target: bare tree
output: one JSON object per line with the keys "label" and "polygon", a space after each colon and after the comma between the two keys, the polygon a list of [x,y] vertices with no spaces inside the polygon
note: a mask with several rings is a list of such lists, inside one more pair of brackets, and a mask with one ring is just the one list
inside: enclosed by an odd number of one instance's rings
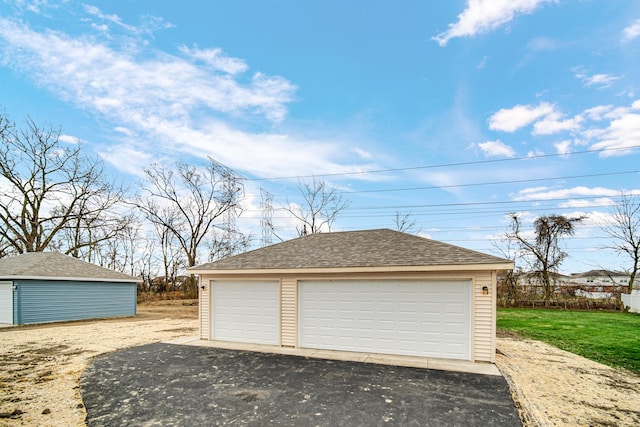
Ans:
{"label": "bare tree", "polygon": [[[240,209],[239,202],[243,192],[243,186],[239,177],[230,169],[210,158],[205,169],[182,163],[175,163],[175,169],[171,169],[163,164],[153,164],[144,170],[147,182],[141,184],[142,194],[137,197],[134,203],[149,221],[162,229],[166,229],[177,241],[186,259],[186,267],[195,266],[199,259],[201,244],[208,238],[212,238],[213,227],[224,228],[223,220],[227,212],[232,211],[235,215],[239,215]],[[187,293],[193,296],[196,294],[195,281],[191,280],[188,286]]]}
{"label": "bare tree", "polygon": [[155,224],[156,233],[160,241],[161,257],[164,275],[163,286],[159,291],[171,291],[175,290],[176,279],[180,270],[186,267],[185,255],[174,233],[168,228],[158,224]]}
{"label": "bare tree", "polygon": [[560,238],[574,234],[576,224],[580,223],[585,217],[578,217],[568,218],[564,216],[554,215],[538,217],[534,222],[534,237],[529,239],[521,229],[521,222],[517,214],[511,212],[511,231],[506,233],[506,238],[518,245],[521,254],[530,259],[532,269],[539,273],[544,291],[544,298],[545,302],[549,301],[553,292],[553,286],[552,273],[556,272],[564,259],[569,255],[559,247]]}
{"label": "bare tree", "polygon": [[[78,213],[60,233],[53,246],[71,256],[95,263],[129,274],[130,268],[126,268],[126,264],[131,262],[132,255],[126,245],[131,243],[136,236],[139,225],[135,217],[131,214],[124,212],[124,208],[116,209],[116,203],[120,204],[120,199],[116,202],[109,199],[115,194],[106,190],[102,199],[96,201],[103,205],[90,208],[83,203],[78,207]],[[124,255],[125,259],[121,259]]]}
{"label": "bare tree", "polygon": [[210,239],[208,260],[211,262],[224,258],[233,254],[245,251],[249,248],[252,239],[252,235],[246,235],[238,230],[234,232],[226,232],[221,235],[214,230],[214,238]]}
{"label": "bare tree", "polygon": [[12,246],[6,239],[3,235],[0,235],[0,258],[3,258],[7,256],[12,253]]}
{"label": "bare tree", "polygon": [[402,213],[396,210],[394,217],[394,223],[396,231],[402,232],[416,234],[420,233],[421,229],[417,224],[416,220],[412,218],[410,213]]}
{"label": "bare tree", "polygon": [[603,231],[613,239],[613,245],[609,247],[619,253],[626,254],[631,261],[631,267],[627,269],[630,275],[627,290],[629,294],[632,292],[640,265],[640,201],[638,197],[628,194],[622,193],[620,203],[616,205],[612,213],[611,221],[603,227]]}
{"label": "bare tree", "polygon": [[157,276],[157,264],[155,258],[155,252],[156,242],[152,239],[146,239],[144,248],[141,252],[137,264],[137,269],[142,280],[139,284],[139,290],[146,293],[152,290],[153,278]]}
{"label": "bare tree", "polygon": [[340,212],[349,206],[349,201],[344,199],[338,192],[335,187],[329,187],[325,181],[312,176],[311,181],[307,181],[299,180],[297,187],[303,199],[303,203],[299,205],[290,203],[287,199],[287,205],[283,208],[290,213],[293,217],[299,221],[300,225],[296,227],[299,236],[318,233],[325,231],[330,231],[333,223]]}
{"label": "bare tree", "polygon": [[[505,307],[511,306],[515,306],[520,297],[520,282],[524,274],[524,272],[521,266],[517,266],[512,270],[508,270],[503,272],[498,275],[498,281],[497,285],[498,289],[498,297],[502,299]],[[502,257],[510,260],[515,263],[517,253],[519,249],[519,245],[514,241],[510,239],[505,239],[500,244],[494,241],[493,245]]]}
{"label": "bare tree", "polygon": [[121,215],[113,215],[112,211],[122,201],[124,191],[106,180],[100,158],[85,155],[82,144],[65,144],[60,141],[60,130],[40,127],[30,119],[26,119],[26,129],[20,130],[4,116],[0,115],[0,185],[3,190],[0,194],[0,241],[9,245],[10,250],[18,253],[42,251],[50,247],[78,257],[80,249],[112,238],[121,231],[123,220]]}
{"label": "bare tree", "polygon": [[139,218],[130,215],[130,222],[113,238],[109,240],[93,245],[79,257],[102,266],[133,276],[139,276],[141,273],[141,266],[140,262],[144,254],[146,239],[142,234],[143,224]]}

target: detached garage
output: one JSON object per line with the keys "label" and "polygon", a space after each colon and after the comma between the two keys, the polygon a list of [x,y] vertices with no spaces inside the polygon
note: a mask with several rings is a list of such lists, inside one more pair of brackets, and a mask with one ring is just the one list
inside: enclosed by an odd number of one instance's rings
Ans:
{"label": "detached garage", "polygon": [[282,346],[287,347],[387,354],[491,362],[495,362],[495,297],[497,272],[514,268],[511,261],[444,243],[386,229],[349,232],[314,234],[191,268],[189,272],[200,275],[201,339]]}
{"label": "detached garage", "polygon": [[133,277],[55,252],[40,252],[23,254],[0,259],[0,323],[17,325],[112,317],[131,316],[136,315],[136,296],[138,279]]}

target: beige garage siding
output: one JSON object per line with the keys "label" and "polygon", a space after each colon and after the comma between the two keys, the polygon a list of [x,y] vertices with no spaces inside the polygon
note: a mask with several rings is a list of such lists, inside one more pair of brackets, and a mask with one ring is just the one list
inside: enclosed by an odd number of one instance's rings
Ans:
{"label": "beige garage siding", "polygon": [[199,304],[200,338],[203,339],[210,339],[210,285],[211,287],[210,280],[201,277],[199,285]]}
{"label": "beige garage siding", "polygon": [[[495,302],[495,287],[491,271],[476,274],[474,282],[474,296],[473,294],[474,306],[473,326],[474,330],[473,341],[474,352],[473,357],[475,361],[495,362],[495,344],[493,339],[495,324],[495,316],[494,312]],[[484,295],[482,289],[485,285],[489,291],[489,295]]]}
{"label": "beige garage siding", "polygon": [[[240,280],[280,280],[280,328],[280,346],[297,347],[298,343],[298,280],[367,280],[399,280],[403,279],[418,280],[472,280],[471,321],[471,360],[481,362],[495,362],[496,276],[496,271],[491,270],[483,271],[452,271],[447,272],[417,273],[399,273],[389,272],[372,274],[368,273],[342,274],[305,274],[305,272],[290,274],[272,274],[204,275],[201,279],[201,283],[206,284],[204,289],[200,289],[200,338],[209,340],[211,336],[210,325],[211,307],[210,280]],[[483,295],[482,289],[486,285],[490,294]]]}
{"label": "beige garage siding", "polygon": [[281,279],[281,345],[287,347],[296,347],[297,343],[297,279]]}

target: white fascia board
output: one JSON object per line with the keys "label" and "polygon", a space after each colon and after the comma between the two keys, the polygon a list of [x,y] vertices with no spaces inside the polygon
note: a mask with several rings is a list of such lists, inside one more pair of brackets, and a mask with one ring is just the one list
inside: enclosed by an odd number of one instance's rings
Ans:
{"label": "white fascia board", "polygon": [[189,269],[189,274],[200,275],[226,275],[249,274],[298,274],[303,273],[307,274],[330,273],[372,273],[395,272],[442,272],[465,271],[494,271],[511,270],[515,267],[513,262],[506,263],[484,264],[452,264],[428,266],[391,266],[369,267],[310,268],[276,269],[231,269],[227,270],[221,269]]}
{"label": "white fascia board", "polygon": [[9,280],[13,281],[20,280],[37,280],[60,281],[80,281],[103,282],[132,283],[139,283],[144,281],[142,279],[134,278],[130,279],[132,280],[124,279],[97,278],[93,277],[59,277],[37,276],[1,276],[0,280]]}

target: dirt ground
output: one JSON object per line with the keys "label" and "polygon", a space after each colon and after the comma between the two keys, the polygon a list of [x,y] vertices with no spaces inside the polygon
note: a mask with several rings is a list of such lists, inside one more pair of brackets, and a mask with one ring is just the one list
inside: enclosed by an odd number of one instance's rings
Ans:
{"label": "dirt ground", "polygon": [[525,426],[640,426],[640,376],[626,371],[615,369],[562,350],[539,341],[523,340],[512,337],[502,336],[497,339],[497,366],[508,381]]}
{"label": "dirt ground", "polygon": [[198,322],[197,306],[195,302],[175,301],[164,301],[138,305],[138,315],[134,317],[108,320],[74,322],[0,329],[0,426],[26,425],[31,426],[84,426],[85,412],[79,390],[79,377],[93,356],[125,348],[197,334]]}
{"label": "dirt ground", "polygon": [[[79,390],[79,378],[90,360],[97,355],[133,346],[195,335],[198,327],[197,306],[181,301],[163,301],[139,306],[137,316],[133,318],[78,322],[0,329],[0,426],[28,425],[49,426],[84,426],[85,412]],[[607,367],[537,341],[520,340],[501,336],[498,340],[498,366],[509,382],[517,405],[526,426],[640,426],[640,376]]]}

